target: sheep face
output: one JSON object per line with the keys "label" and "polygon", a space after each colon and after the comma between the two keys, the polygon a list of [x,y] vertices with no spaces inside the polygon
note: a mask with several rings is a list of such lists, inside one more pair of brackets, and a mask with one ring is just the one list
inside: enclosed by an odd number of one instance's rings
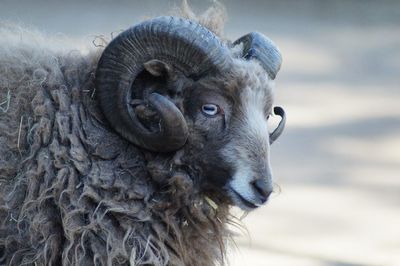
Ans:
{"label": "sheep face", "polygon": [[[269,158],[270,141],[268,131],[268,117],[271,112],[273,100],[270,81],[262,68],[257,63],[235,60],[230,71],[218,76],[208,76],[196,81],[185,77],[171,66],[159,60],[151,60],[145,64],[145,72],[141,74],[135,85],[142,93],[138,97],[146,97],[155,92],[165,96],[179,106],[185,118],[189,133],[188,141],[182,149],[184,154],[181,159],[190,169],[197,169],[197,175],[202,192],[218,192],[220,199],[224,199],[246,210],[250,210],[260,206],[266,202],[272,191],[272,177]],[[155,117],[151,123],[149,119],[144,119],[149,127],[157,128],[159,118]]]}
{"label": "sheep face", "polygon": [[[202,182],[205,190],[212,189],[222,192],[230,202],[246,210],[250,210],[260,206],[266,202],[272,191],[272,175],[269,160],[270,141],[268,131],[268,117],[272,110],[272,100],[271,83],[265,73],[258,65],[237,60],[230,73],[225,73],[225,77],[217,79],[212,79],[195,84],[189,91],[185,106],[186,115],[192,122],[191,131],[196,137],[196,142],[202,140],[203,148],[198,150],[195,161],[200,162]],[[188,145],[185,149],[190,149],[190,136]]]}
{"label": "sheep face", "polygon": [[280,53],[272,42],[260,33],[250,33],[236,41],[233,48],[219,40],[214,34],[195,22],[173,17],[160,17],[140,24],[122,33],[109,44],[103,53],[98,65],[96,81],[100,104],[107,119],[115,130],[123,137],[135,145],[158,154],[183,151],[180,159],[175,162],[182,161],[181,171],[189,172],[189,176],[199,182],[200,191],[209,191],[246,210],[255,208],[266,202],[272,191],[271,171],[269,164],[269,144],[282,133],[284,123],[269,136],[267,118],[272,108],[271,81],[279,70],[281,61]]}

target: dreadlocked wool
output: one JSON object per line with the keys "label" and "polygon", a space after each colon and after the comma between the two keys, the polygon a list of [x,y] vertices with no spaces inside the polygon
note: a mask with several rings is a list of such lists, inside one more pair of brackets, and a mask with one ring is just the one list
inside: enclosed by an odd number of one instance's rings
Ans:
{"label": "dreadlocked wool", "polygon": [[[96,65],[103,48],[96,47],[85,53],[68,48],[66,39],[50,39],[35,32],[7,24],[0,24],[0,130],[0,265],[7,265],[174,265],[211,265],[224,263],[225,241],[231,235],[225,225],[229,221],[228,206],[223,204],[217,206],[200,195],[193,181],[185,172],[175,171],[169,179],[157,178],[171,172],[175,161],[179,161],[179,154],[174,158],[148,153],[125,141],[110,129],[97,105],[95,88],[93,83]],[[211,8],[202,17],[196,18],[184,1],[183,16],[198,20],[215,32],[220,33],[222,29],[223,8],[218,5]]]}

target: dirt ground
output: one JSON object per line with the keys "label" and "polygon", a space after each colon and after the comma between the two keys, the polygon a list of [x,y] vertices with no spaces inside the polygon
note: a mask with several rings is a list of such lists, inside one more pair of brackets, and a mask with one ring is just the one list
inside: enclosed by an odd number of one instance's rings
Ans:
{"label": "dirt ground", "polygon": [[[400,1],[390,1],[233,1],[225,0],[229,16],[225,34],[232,39],[254,30],[265,33],[279,45],[284,59],[281,71],[276,80],[276,104],[286,107],[288,117],[287,128],[284,134],[272,148],[272,161],[277,191],[267,205],[248,215],[243,221],[248,230],[246,234],[237,238],[237,250],[231,250],[228,257],[232,265],[273,266],[290,265],[303,266],[341,266],[374,265],[391,266],[400,265]],[[163,14],[178,2],[158,1],[45,1],[26,2],[3,0],[0,4],[0,19],[13,21],[38,28],[52,34],[57,33],[86,41],[92,40],[94,35],[124,29],[146,17]],[[197,10],[204,10],[205,1],[191,1]]]}

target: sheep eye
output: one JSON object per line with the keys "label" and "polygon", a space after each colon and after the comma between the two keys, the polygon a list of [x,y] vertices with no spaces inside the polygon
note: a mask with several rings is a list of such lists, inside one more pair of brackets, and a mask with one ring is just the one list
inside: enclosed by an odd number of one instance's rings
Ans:
{"label": "sheep eye", "polygon": [[213,116],[217,115],[220,111],[220,109],[218,105],[212,104],[205,104],[202,106],[202,110],[203,114],[204,114],[208,116]]}

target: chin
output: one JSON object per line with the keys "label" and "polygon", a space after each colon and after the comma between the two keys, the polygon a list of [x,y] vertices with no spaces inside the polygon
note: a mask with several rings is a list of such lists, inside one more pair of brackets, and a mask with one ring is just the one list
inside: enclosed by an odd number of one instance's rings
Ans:
{"label": "chin", "polygon": [[248,199],[243,196],[238,192],[232,188],[230,186],[228,189],[228,194],[231,201],[233,205],[238,207],[243,210],[248,212],[251,211],[253,211],[263,205],[261,204]]}

